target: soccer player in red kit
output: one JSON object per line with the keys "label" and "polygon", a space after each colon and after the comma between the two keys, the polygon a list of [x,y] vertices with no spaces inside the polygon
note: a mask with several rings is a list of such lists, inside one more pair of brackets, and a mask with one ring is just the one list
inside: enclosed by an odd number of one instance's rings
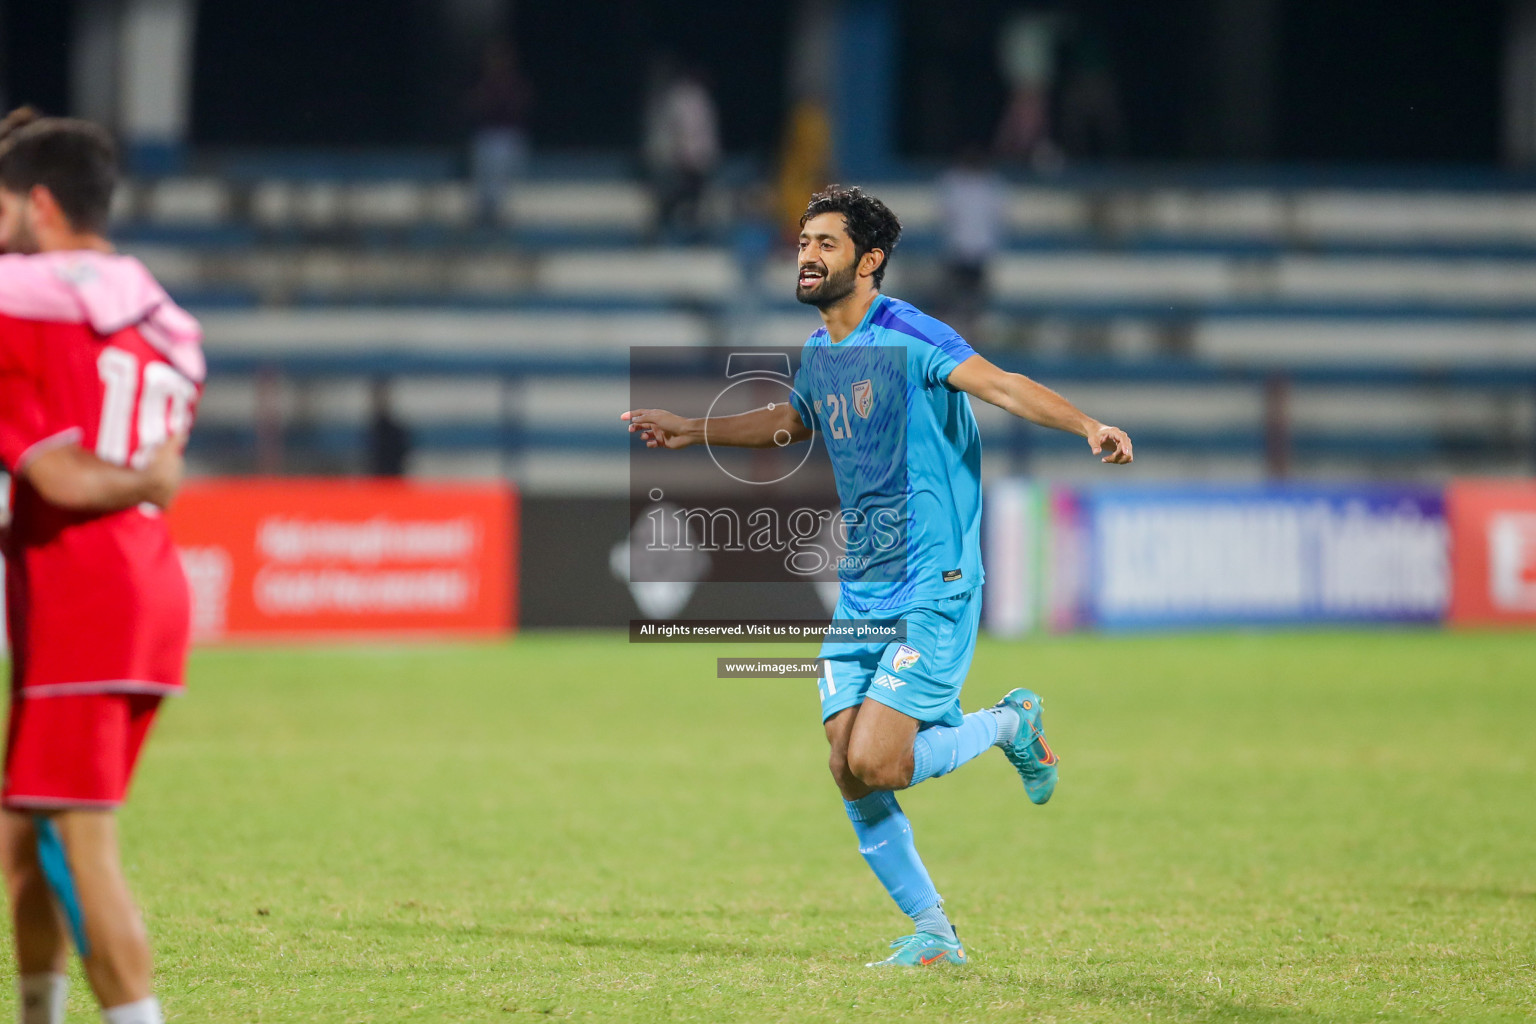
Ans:
{"label": "soccer player in red kit", "polygon": [[62,1022],[69,941],[73,939],[107,1024],[160,1024],[163,1015],[151,989],[151,956],[144,925],[121,872],[114,809],[122,802],[160,700],[182,690],[190,621],[188,584],[161,513],[180,483],[182,446],[200,393],[204,370],[198,323],[171,301],[138,260],[114,254],[104,235],[116,174],[112,140],[94,124],[17,112],[0,125],[0,292],[0,459],[13,478],[12,513],[5,541],[8,626],[12,649],[12,690],[0,819],[0,850],[14,921],[23,1024]]}

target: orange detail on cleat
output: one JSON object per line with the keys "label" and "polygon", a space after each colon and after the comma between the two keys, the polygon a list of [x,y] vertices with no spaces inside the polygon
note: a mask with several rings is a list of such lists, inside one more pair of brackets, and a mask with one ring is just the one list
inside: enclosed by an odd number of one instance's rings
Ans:
{"label": "orange detail on cleat", "polygon": [[920,957],[920,965],[927,965],[932,963],[937,960],[942,959],[945,955],[945,951],[941,951],[930,957]]}

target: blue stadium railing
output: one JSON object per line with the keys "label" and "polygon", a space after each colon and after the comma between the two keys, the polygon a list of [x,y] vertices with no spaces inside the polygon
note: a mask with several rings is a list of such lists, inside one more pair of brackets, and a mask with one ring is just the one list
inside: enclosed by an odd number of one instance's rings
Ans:
{"label": "blue stadium railing", "polygon": [[[1456,389],[1491,398],[1518,397],[1536,401],[1536,364],[1520,367],[1494,365],[1420,368],[1355,365],[1320,365],[1279,368],[1214,364],[1177,360],[1113,361],[1001,358],[1000,364],[1049,384],[1236,386],[1254,388],[1262,405],[1262,418],[1225,427],[1141,428],[1129,422],[1140,454],[1260,457],[1272,475],[1286,475],[1297,460],[1352,459],[1389,463],[1443,459],[1473,469],[1482,464],[1516,462],[1536,472],[1536,433],[1433,428],[1385,431],[1293,429],[1288,408],[1295,389]],[[622,454],[633,442],[620,425],[547,427],[525,421],[514,393],[529,380],[557,378],[623,381],[631,374],[628,356],[578,357],[444,353],[308,354],[221,353],[210,356],[210,380],[249,377],[266,383],[451,378],[499,381],[512,396],[495,422],[418,422],[409,427],[414,449],[445,452],[492,451],[509,458],[532,452]],[[194,434],[192,454],[247,462],[262,472],[280,472],[307,456],[360,463],[368,442],[368,425],[278,421],[238,424],[202,423]],[[1007,452],[1018,470],[1026,469],[1032,455],[1078,451],[1080,439],[1017,423],[984,436],[990,450]],[[685,358],[671,365],[680,373],[694,369]]]}

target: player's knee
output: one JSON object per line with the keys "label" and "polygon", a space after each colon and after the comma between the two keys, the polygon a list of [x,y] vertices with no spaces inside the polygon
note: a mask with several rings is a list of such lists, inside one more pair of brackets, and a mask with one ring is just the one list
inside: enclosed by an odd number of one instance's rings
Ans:
{"label": "player's knee", "polygon": [[47,883],[39,861],[34,852],[29,855],[27,851],[7,849],[2,865],[6,887],[12,906],[16,906],[23,902],[26,894],[41,887],[46,887]]}
{"label": "player's knee", "polygon": [[104,841],[98,834],[76,834],[68,836],[64,843],[64,855],[70,872],[77,884],[94,889],[104,884],[118,884],[122,874],[115,844]]}
{"label": "player's knee", "polygon": [[17,830],[8,834],[0,848],[0,870],[14,890],[15,886],[14,880],[34,876],[41,877],[41,869],[37,854],[35,836]]}
{"label": "player's knee", "polygon": [[894,790],[905,787],[910,781],[910,777],[902,778],[902,766],[869,750],[857,749],[849,751],[848,762],[849,769],[863,785],[876,789]]}
{"label": "player's knee", "polygon": [[85,842],[66,847],[66,858],[70,872],[77,886],[95,891],[104,886],[123,885],[121,869],[115,858],[105,851]]}
{"label": "player's knee", "polygon": [[834,749],[829,758],[829,770],[839,790],[845,794],[861,787],[861,782],[851,768],[845,750]]}
{"label": "player's knee", "polygon": [[7,858],[3,866],[6,889],[12,906],[16,906],[21,900],[22,895],[36,886],[46,881],[40,869],[35,863],[29,864],[15,859]]}
{"label": "player's knee", "polygon": [[7,848],[0,860],[0,870],[8,882],[17,876],[26,872],[30,867],[25,858],[19,855],[18,851]]}

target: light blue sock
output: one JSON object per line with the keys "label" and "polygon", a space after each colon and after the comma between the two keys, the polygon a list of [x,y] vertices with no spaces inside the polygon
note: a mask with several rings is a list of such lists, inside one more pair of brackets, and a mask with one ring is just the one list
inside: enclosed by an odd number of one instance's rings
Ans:
{"label": "light blue sock", "polygon": [[1019,711],[1015,707],[1008,705],[1001,705],[987,709],[997,717],[998,725],[998,733],[994,745],[1001,747],[1009,747],[1015,739],[1021,723]]}
{"label": "light blue sock", "polygon": [[[916,850],[910,824],[892,792],[878,790],[856,801],[845,801],[845,807],[858,837],[860,852],[901,911],[921,923],[916,930],[954,935],[940,908],[940,898]],[[937,909],[938,919],[932,916]]]}
{"label": "light blue sock", "polygon": [[995,709],[985,709],[965,716],[961,725],[952,727],[941,726],[925,729],[917,734],[913,750],[914,768],[910,785],[915,785],[929,778],[945,775],[978,756],[998,741],[1001,718]]}
{"label": "light blue sock", "polygon": [[952,924],[948,919],[942,908],[942,901],[914,916],[914,926],[916,931],[930,933],[948,937],[953,940],[957,938],[957,934]]}

